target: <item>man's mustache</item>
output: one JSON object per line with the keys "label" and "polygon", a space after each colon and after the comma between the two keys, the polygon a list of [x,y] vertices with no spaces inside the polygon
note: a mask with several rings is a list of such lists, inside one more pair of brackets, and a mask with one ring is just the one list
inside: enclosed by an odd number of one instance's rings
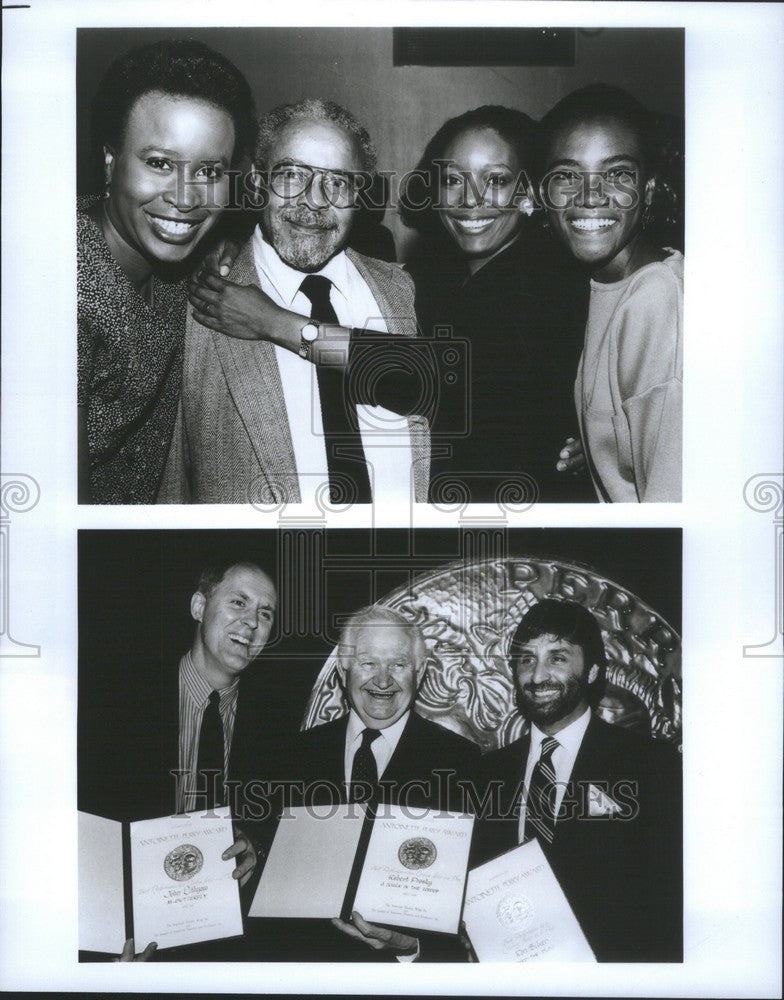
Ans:
{"label": "man's mustache", "polygon": [[281,216],[284,221],[296,224],[316,227],[327,231],[337,228],[335,221],[325,212],[318,212],[312,211],[303,206],[298,207],[281,213]]}
{"label": "man's mustache", "polygon": [[530,683],[523,686],[524,693],[536,693],[542,691],[562,691],[564,687],[563,685],[556,682],[542,682],[544,683],[536,684]]}

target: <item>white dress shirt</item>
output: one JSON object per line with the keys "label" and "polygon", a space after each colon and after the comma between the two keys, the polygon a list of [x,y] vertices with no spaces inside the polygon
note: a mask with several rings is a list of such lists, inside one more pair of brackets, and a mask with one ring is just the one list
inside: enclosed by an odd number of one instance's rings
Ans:
{"label": "white dress shirt", "polygon": [[[397,746],[408,719],[410,712],[405,712],[397,721],[387,728],[379,730],[380,736],[373,741],[370,746],[375,759],[379,779],[381,778]],[[347,787],[350,784],[354,757],[362,742],[362,734],[367,727],[352,707],[349,714],[344,759],[344,774]]]}
{"label": "white dress shirt", "polygon": [[[280,373],[302,500],[306,502],[314,497],[316,489],[327,481],[328,471],[316,366],[289,350],[276,345],[275,350]],[[357,411],[361,440],[368,465],[373,500],[388,499],[409,501],[412,496],[412,448],[407,419],[384,408],[359,405]],[[331,259],[317,274],[331,280],[330,301],[341,325],[389,333],[388,328],[370,288],[344,251]],[[283,308],[307,316],[311,314],[311,302],[299,289],[305,274],[291,267],[282,260],[257,227],[253,236],[254,259],[261,289]]]}
{"label": "white dress shirt", "polygon": [[[551,757],[556,777],[556,794],[555,805],[556,825],[558,815],[579,749],[591,718],[591,711],[588,707],[584,713],[554,736],[559,745]],[[530,747],[525,772],[518,831],[518,842],[523,843],[525,825],[527,796],[533,770],[540,756],[542,741],[549,737],[532,723],[530,735]]]}

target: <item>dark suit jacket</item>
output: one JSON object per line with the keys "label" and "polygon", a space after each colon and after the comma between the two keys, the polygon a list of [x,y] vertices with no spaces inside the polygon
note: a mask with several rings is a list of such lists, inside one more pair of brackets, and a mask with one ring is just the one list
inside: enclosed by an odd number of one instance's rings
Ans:
{"label": "dark suit jacket", "polygon": [[[479,748],[462,737],[418,715],[412,711],[393,755],[382,776],[379,797],[381,802],[399,804],[404,801],[413,808],[463,810],[463,798],[458,781],[475,782],[479,758]],[[256,957],[272,961],[363,961],[396,960],[391,953],[373,951],[320,921],[293,920],[281,921],[248,919],[248,935],[255,941]],[[305,784],[314,782],[314,793],[305,797],[305,801],[320,804],[346,803],[344,760],[348,716],[315,727],[300,734],[295,744],[291,771]],[[447,936],[424,934],[420,936],[420,961],[465,961],[465,954],[457,941]],[[299,795],[287,800],[293,804],[303,804]]]}
{"label": "dark suit jacket", "polygon": [[[88,664],[80,673],[78,732],[78,809],[125,823],[172,814],[176,809],[176,784],[169,771],[178,767],[179,747],[179,696],[177,659],[164,664],[130,655],[120,669],[108,664]],[[279,725],[281,718],[295,731],[285,705],[277,712],[263,696],[265,680],[261,664],[254,664],[245,671],[239,683],[237,708],[229,768],[229,778],[244,779],[250,772],[259,777],[263,761],[271,775],[278,769],[270,754],[285,755],[285,743]],[[240,941],[219,941],[162,951],[157,960],[227,960],[244,957]],[[245,907],[250,903],[243,892]],[[136,942],[141,948],[149,942]]]}
{"label": "dark suit jacket", "polygon": [[[413,807],[462,811],[464,805],[458,780],[471,781],[475,779],[479,760],[479,748],[468,740],[420,716],[412,711],[395,750],[381,778],[379,801],[398,805],[404,801]],[[319,781],[310,800],[320,804],[330,801],[346,802],[344,760],[348,715],[303,732],[294,747],[300,777],[305,781]]]}
{"label": "dark suit jacket", "polygon": [[[81,810],[124,822],[167,816],[176,810],[176,784],[169,771],[179,766],[179,697],[177,661],[166,663],[129,661],[121,673],[110,668],[92,670],[80,679],[78,738],[78,802]],[[269,753],[283,754],[281,730],[272,707],[262,701],[264,685],[262,665],[254,664],[241,676],[229,767],[229,778],[244,779],[252,769],[257,776],[264,761],[267,777],[278,767],[269,760]],[[264,739],[270,726],[274,731],[274,739]],[[296,726],[288,719],[290,732]],[[265,715],[269,717],[267,726],[262,722]]]}
{"label": "dark suit jacket", "polygon": [[[542,847],[599,961],[682,961],[682,807],[680,756],[669,746],[647,740],[628,730],[606,724],[595,716],[591,720],[578,753],[551,846],[543,842]],[[495,782],[498,798],[490,811],[486,806],[474,837],[476,863],[487,860],[517,845],[519,795],[530,744],[528,736],[481,759],[481,785],[486,795]],[[617,816],[589,817],[588,803],[592,788],[604,791],[623,809]]]}

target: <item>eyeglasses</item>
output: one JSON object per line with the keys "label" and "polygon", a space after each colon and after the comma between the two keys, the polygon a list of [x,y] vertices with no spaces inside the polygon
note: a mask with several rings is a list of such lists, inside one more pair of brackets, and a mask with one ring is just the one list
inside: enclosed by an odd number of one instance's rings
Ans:
{"label": "eyeglasses", "polygon": [[347,207],[352,204],[359,185],[359,179],[364,176],[361,172],[336,171],[294,162],[284,162],[274,166],[269,173],[269,184],[274,193],[286,200],[295,198],[309,190],[317,174],[320,178],[321,188],[328,202],[335,207]]}

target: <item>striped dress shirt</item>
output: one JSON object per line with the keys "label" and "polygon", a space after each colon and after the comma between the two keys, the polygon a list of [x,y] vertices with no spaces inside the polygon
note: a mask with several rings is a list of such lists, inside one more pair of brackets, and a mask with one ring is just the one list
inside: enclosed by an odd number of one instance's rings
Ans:
{"label": "striped dress shirt", "polygon": [[[178,782],[177,807],[178,812],[204,808],[204,791],[196,776],[201,726],[204,712],[213,689],[197,669],[188,651],[180,661],[179,676],[179,771],[188,775],[187,781]],[[224,735],[224,781],[227,777],[237,706],[239,677],[230,686],[219,691],[219,710],[223,725]],[[201,798],[194,795],[201,788]]]}

